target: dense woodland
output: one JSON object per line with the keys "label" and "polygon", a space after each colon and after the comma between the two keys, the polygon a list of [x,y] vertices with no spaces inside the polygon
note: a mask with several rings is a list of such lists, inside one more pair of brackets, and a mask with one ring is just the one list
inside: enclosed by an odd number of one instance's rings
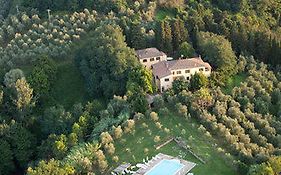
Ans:
{"label": "dense woodland", "polygon": [[[281,21],[281,3],[277,0],[194,0],[190,1],[178,0],[20,0],[0,0],[0,166],[0,175],[16,174],[108,174],[110,162],[118,162],[118,158],[115,154],[114,140],[120,139],[124,133],[134,133],[135,119],[148,117],[155,118],[153,111],[163,112],[172,108],[176,114],[192,117],[192,121],[201,125],[200,130],[215,139],[224,151],[235,158],[234,168],[238,175],[273,175],[281,172]],[[176,59],[182,56],[191,57],[199,55],[214,68],[210,79],[201,74],[194,74],[189,83],[179,78],[173,84],[173,88],[156,99],[152,109],[147,106],[146,94],[158,93],[152,79],[152,72],[141,66],[136,57],[135,50],[154,46]],[[61,79],[61,74],[66,71],[64,64],[71,64],[81,78],[79,82],[86,97],[81,100],[74,97],[73,103],[64,104],[59,100],[68,96],[57,96],[68,89],[72,90],[74,84],[66,85],[69,80]],[[244,81],[229,89],[228,82],[241,74],[246,77]]]}

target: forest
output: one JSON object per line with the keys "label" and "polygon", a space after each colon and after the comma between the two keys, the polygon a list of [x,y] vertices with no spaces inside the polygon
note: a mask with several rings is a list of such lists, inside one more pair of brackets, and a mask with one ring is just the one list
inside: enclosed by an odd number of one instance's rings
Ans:
{"label": "forest", "polygon": [[[156,153],[146,145],[160,143],[166,137],[177,135],[193,140],[190,134],[198,137],[199,141],[193,141],[199,145],[207,142],[217,146],[208,147],[223,165],[221,171],[212,171],[211,167],[216,166],[209,162],[194,174],[208,174],[275,175],[281,173],[281,3],[277,0],[189,0],[22,0],[0,0],[0,175],[19,174],[37,175],[86,174],[110,174],[111,170],[119,164],[131,160],[121,154],[132,154],[135,162],[143,159],[143,154],[150,155]],[[152,72],[140,65],[134,50],[155,47],[174,58],[201,56],[203,60],[209,62],[213,69],[209,79],[201,74],[194,74],[189,82],[182,79],[175,80],[171,89],[158,96],[151,107],[146,98],[148,94],[157,94],[158,90],[153,80]],[[139,150],[134,148],[133,140],[138,140],[147,132],[151,139],[146,141],[138,141]],[[200,140],[200,135],[204,135],[204,140]],[[204,152],[203,148],[197,152]]]}

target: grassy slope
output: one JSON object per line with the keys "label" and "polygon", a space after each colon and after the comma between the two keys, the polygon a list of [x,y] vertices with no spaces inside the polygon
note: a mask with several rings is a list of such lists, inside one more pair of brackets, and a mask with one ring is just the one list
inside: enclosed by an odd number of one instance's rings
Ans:
{"label": "grassy slope", "polygon": [[[134,135],[125,134],[121,139],[115,142],[116,149],[116,153],[119,158],[119,163],[126,162],[135,163],[142,162],[143,158],[155,156],[159,152],[174,156],[181,156],[184,160],[192,161],[198,164],[193,170],[192,172],[198,175],[206,175],[204,174],[213,175],[234,175],[239,174],[227,163],[232,163],[229,159],[233,160],[231,158],[227,159],[220,153],[218,153],[214,147],[215,141],[211,138],[209,138],[201,133],[198,129],[198,125],[194,124],[191,120],[187,120],[181,117],[171,114],[164,117],[160,115],[160,121],[163,126],[162,128],[168,128],[171,130],[170,134],[166,134],[163,130],[158,129],[153,122],[149,119],[143,119],[137,122],[136,127],[136,131]],[[176,143],[172,142],[158,150],[154,148],[155,143],[153,140],[156,135],[159,135],[162,139],[162,143],[168,136],[180,136],[187,140],[188,144],[194,152],[206,161],[206,164],[203,164],[194,157],[189,153],[182,149],[177,146]],[[147,128],[143,128],[142,123],[148,124],[150,126]],[[148,154],[144,154],[144,148],[148,148],[149,150]],[[112,168],[117,166],[117,164],[111,162],[110,164]],[[186,130],[186,134],[182,134],[182,129]],[[151,136],[148,131],[148,130],[151,130]]]}
{"label": "grassy slope", "polygon": [[247,77],[248,76],[244,73],[239,73],[241,74],[234,75],[234,76],[229,78],[227,81],[226,85],[223,89],[222,87],[223,92],[227,94],[231,94],[233,88],[240,85],[241,82],[244,82]]}

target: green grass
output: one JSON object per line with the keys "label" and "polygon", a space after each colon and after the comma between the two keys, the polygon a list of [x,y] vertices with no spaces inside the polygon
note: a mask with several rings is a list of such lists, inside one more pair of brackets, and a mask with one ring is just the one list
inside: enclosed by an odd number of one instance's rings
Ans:
{"label": "green grass", "polygon": [[173,18],[177,16],[176,15],[175,9],[168,9],[160,8],[162,9],[158,9],[156,12],[156,15],[155,16],[156,20],[161,21],[165,19],[167,17]]}
{"label": "green grass", "polygon": [[52,91],[52,95],[57,104],[61,104],[62,105],[66,108],[70,108],[73,104],[78,103],[82,103],[88,100],[86,91],[85,86],[82,75],[81,75],[79,70],[72,61],[68,61],[64,62],[58,63],[58,66],[57,79],[54,84]]}
{"label": "green grass", "polygon": [[[160,116],[159,120],[163,126],[162,125],[162,129],[158,129],[154,123],[149,119],[142,119],[136,123],[136,130],[134,134],[126,134],[120,139],[115,142],[116,154],[119,158],[118,164],[109,161],[109,165],[114,169],[119,164],[123,162],[129,162],[133,164],[140,163],[146,156],[150,157],[154,156],[159,152],[173,156],[180,156],[184,159],[199,164],[191,171],[197,175],[236,175],[238,174],[231,165],[233,158],[231,157],[226,158],[224,154],[217,152],[215,146],[215,140],[206,136],[197,129],[199,126],[189,119],[189,120],[183,118],[175,115],[170,114],[166,116]],[[203,164],[188,152],[178,146],[175,142],[171,142],[167,145],[163,147],[158,150],[155,149],[154,144],[155,146],[154,137],[158,134],[161,138],[161,142],[164,142],[166,138],[173,136],[180,136],[186,140],[188,145],[191,147],[192,151],[199,155],[202,159],[206,161],[206,164]],[[168,134],[163,131],[163,128],[170,128],[170,133]],[[144,152],[145,147],[149,149],[149,151],[146,155]],[[148,128],[143,127],[142,123],[146,123],[148,126]],[[181,131],[184,129],[186,133],[184,135]],[[151,135],[149,132],[150,129]]]}
{"label": "green grass", "polygon": [[226,83],[226,85],[223,89],[222,87],[223,92],[227,94],[231,94],[233,88],[238,86],[242,83],[240,82],[244,82],[247,77],[248,76],[244,73],[239,73],[241,74],[234,75],[234,76],[229,78]]}

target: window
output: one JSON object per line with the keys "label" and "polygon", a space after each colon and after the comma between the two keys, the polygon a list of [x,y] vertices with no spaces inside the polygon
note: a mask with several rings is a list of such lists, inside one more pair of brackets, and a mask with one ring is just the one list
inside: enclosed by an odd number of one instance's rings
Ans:
{"label": "window", "polygon": [[186,80],[190,80],[190,77],[186,77]]}
{"label": "window", "polygon": [[185,73],[190,73],[190,70],[185,70]]}
{"label": "window", "polygon": [[201,72],[205,70],[202,68],[199,69],[200,73]]}
{"label": "window", "polygon": [[150,61],[154,61],[154,58],[150,58]]}
{"label": "window", "polygon": [[144,58],[143,63],[147,62],[147,59],[145,59]]}
{"label": "window", "polygon": [[205,71],[209,71],[209,69],[207,68],[205,68]]}
{"label": "window", "polygon": [[159,61],[160,59],[160,57],[156,57],[156,60]]}
{"label": "window", "polygon": [[175,72],[173,70],[173,75],[175,75]]}
{"label": "window", "polygon": [[165,82],[168,82],[169,80],[169,78],[164,79]]}
{"label": "window", "polygon": [[177,74],[181,74],[181,71],[177,71]]}

